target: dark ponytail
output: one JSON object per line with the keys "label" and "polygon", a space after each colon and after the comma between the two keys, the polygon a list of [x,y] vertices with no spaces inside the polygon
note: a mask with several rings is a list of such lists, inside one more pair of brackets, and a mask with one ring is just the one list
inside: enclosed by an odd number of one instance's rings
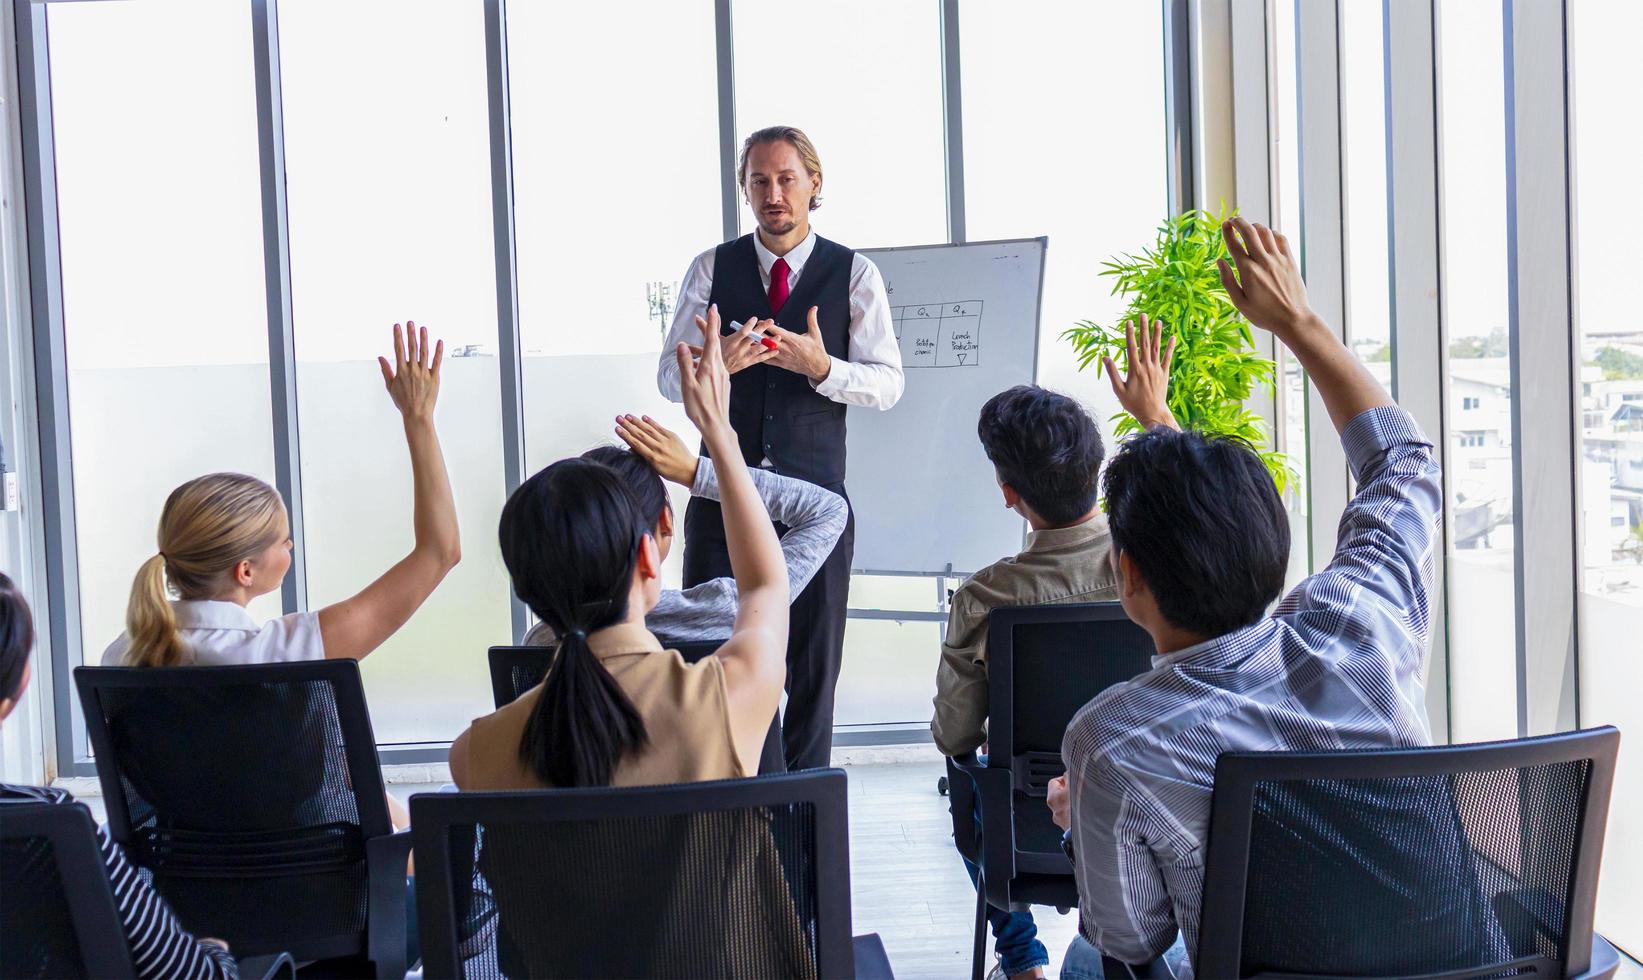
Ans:
{"label": "dark ponytail", "polygon": [[517,596],[559,636],[558,651],[519,745],[520,761],[548,785],[563,787],[608,785],[618,760],[647,743],[647,735],[641,715],[587,645],[587,634],[625,619],[633,572],[643,537],[650,529],[620,477],[605,465],[581,459],[567,459],[549,466],[522,484],[503,506],[499,529],[501,551]]}

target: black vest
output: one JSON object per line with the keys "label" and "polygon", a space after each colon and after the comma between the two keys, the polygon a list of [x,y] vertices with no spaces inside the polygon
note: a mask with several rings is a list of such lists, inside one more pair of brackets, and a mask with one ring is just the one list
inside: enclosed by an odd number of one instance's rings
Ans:
{"label": "black vest", "polygon": [[[814,392],[808,377],[761,363],[732,376],[729,416],[748,466],[757,466],[767,457],[779,473],[831,488],[843,486],[846,464],[846,406]],[[818,307],[818,323],[827,353],[842,360],[848,360],[849,284],[855,252],[818,236],[798,280],[775,321],[784,329],[805,334],[809,307]],[[751,233],[716,248],[710,303],[717,304],[724,334],[732,334],[731,323],[772,316]]]}

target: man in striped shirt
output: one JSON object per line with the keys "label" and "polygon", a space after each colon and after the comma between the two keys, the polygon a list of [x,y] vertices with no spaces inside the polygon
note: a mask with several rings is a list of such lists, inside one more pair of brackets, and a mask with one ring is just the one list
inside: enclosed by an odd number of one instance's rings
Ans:
{"label": "man in striped shirt", "polygon": [[1429,595],[1442,511],[1440,471],[1430,442],[1310,307],[1288,240],[1267,228],[1234,218],[1222,230],[1238,274],[1223,260],[1220,271],[1230,299],[1251,322],[1270,331],[1293,351],[1321,396],[1342,438],[1359,489],[1341,518],[1336,554],[1327,568],[1302,582],[1267,616],[1281,590],[1289,551],[1287,516],[1274,484],[1252,448],[1160,425],[1127,443],[1109,467],[1104,485],[1121,601],[1130,617],[1150,632],[1157,648],[1152,671],[1097,696],[1074,717],[1062,745],[1067,774],[1052,787],[1050,803],[1075,861],[1084,936],[1111,957],[1138,964],[1160,956],[1181,936],[1187,953],[1196,952],[1215,758],[1223,751],[1403,747],[1429,743],[1422,678],[1428,650]]}

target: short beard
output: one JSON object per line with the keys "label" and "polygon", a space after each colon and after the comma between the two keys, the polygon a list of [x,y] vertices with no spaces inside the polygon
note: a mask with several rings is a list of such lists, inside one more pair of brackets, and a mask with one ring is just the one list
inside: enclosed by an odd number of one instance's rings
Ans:
{"label": "short beard", "polygon": [[761,214],[758,219],[760,229],[773,236],[784,235],[794,230],[797,226],[797,221],[791,214],[787,215],[785,225],[775,225],[771,223]]}

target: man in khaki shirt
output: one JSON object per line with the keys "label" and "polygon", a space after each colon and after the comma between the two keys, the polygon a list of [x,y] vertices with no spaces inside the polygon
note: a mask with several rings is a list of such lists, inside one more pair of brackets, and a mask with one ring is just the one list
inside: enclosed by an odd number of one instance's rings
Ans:
{"label": "man in khaki shirt", "polygon": [[[1026,550],[980,570],[954,593],[938,674],[932,731],[937,748],[950,757],[964,754],[985,744],[988,709],[986,646],[989,613],[998,606],[1100,601],[1118,598],[1109,556],[1109,533],[1096,496],[1104,446],[1093,418],[1072,398],[1034,386],[1018,386],[992,397],[981,410],[977,433],[995,469],[1005,505],[1026,519],[1032,529]],[[1009,912],[988,908],[1000,962],[994,974],[1009,977],[1041,977],[1049,959],[1029,912]],[[1067,961],[1098,955],[1082,938],[1075,940]]]}

